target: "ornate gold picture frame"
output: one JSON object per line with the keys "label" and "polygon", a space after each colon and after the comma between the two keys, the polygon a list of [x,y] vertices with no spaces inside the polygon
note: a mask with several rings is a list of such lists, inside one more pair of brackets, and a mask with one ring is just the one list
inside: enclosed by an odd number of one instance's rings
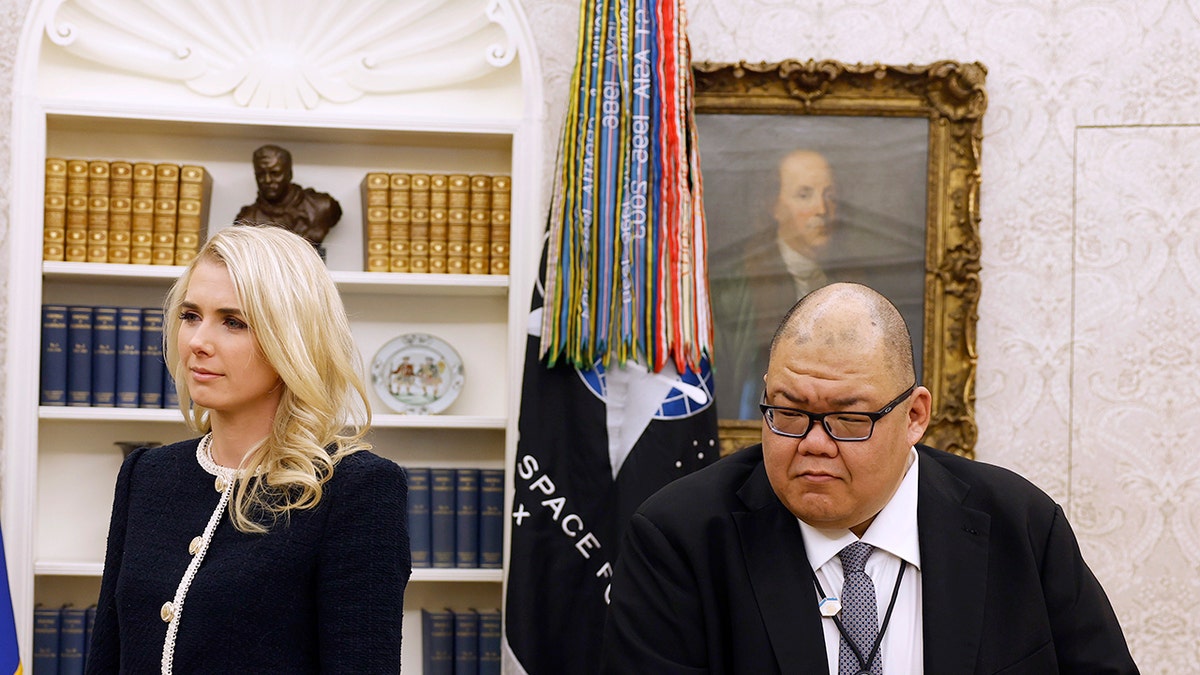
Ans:
{"label": "ornate gold picture frame", "polygon": [[[879,139],[907,133],[888,129],[887,120],[910,118],[923,130],[919,142],[927,146],[924,153],[924,242],[920,242],[920,215],[909,245],[916,247],[915,280],[923,276],[923,294],[915,321],[911,318],[921,383],[932,392],[933,414],[924,442],[972,458],[978,433],[974,416],[975,334],[980,287],[979,191],[982,119],[987,103],[985,86],[986,68],[981,64],[943,61],[927,65],[894,66],[791,60],[778,63],[695,63],[695,105],[701,142],[701,163],[705,178],[706,213],[714,214],[719,179],[710,180],[727,162],[711,162],[705,155],[705,120],[737,124],[743,119],[760,134],[762,126],[779,126],[777,137],[785,137],[793,125],[820,122],[819,118],[876,118],[860,122],[880,125]],[[721,410],[723,398],[718,395],[722,455],[760,440],[762,419],[746,413],[748,406],[727,406],[739,420]],[[720,233],[710,214],[709,239],[719,238]],[[887,165],[892,159],[881,152],[877,164]],[[920,193],[921,176],[917,175],[913,192]],[[858,138],[875,133],[850,130]],[[722,361],[716,360],[719,387]],[[710,252],[710,269],[719,264]],[[729,115],[754,116],[745,118],[715,118]],[[774,116],[806,116],[804,120]]]}

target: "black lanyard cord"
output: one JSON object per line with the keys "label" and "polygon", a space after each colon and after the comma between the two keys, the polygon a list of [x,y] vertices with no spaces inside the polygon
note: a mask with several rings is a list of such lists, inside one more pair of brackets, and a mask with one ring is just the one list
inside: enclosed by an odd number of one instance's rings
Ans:
{"label": "black lanyard cord", "polygon": [[[860,648],[848,634],[839,617],[835,615],[831,617],[840,633],[852,650],[860,665],[860,673],[867,673],[876,657],[881,646],[882,639],[889,624],[897,598],[902,579],[908,563],[901,559],[901,563],[884,619],[868,657],[864,659]],[[816,570],[812,570],[812,579],[821,597],[827,597],[816,575]]]}

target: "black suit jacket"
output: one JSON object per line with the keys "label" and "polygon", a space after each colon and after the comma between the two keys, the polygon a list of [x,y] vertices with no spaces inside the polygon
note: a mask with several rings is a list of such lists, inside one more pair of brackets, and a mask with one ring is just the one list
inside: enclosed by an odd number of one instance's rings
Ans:
{"label": "black suit jacket", "polygon": [[[611,602],[604,637],[604,673],[828,673],[827,660],[816,595],[797,519],[777,499],[767,480],[759,444],[666,486],[643,504],[631,520],[612,581]],[[1061,508],[1031,483],[1007,470],[919,445],[918,519],[921,560],[925,673],[934,674],[983,673],[1137,673],[1123,634],[1104,591],[1081,557],[1077,542]]]}

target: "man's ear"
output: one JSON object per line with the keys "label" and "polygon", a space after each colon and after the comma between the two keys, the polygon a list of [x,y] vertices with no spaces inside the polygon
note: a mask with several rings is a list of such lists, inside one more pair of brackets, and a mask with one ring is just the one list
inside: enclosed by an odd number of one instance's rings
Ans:
{"label": "man's ear", "polygon": [[908,439],[910,444],[916,444],[923,437],[931,419],[932,396],[928,389],[922,386],[918,386],[911,397],[908,413]]}

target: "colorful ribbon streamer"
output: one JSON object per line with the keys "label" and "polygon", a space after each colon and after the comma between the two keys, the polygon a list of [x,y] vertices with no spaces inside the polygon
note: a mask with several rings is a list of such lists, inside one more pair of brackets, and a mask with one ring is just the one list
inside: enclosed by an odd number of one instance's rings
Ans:
{"label": "colorful ribbon streamer", "polygon": [[585,0],[581,11],[579,46],[559,152],[550,217],[541,353],[551,366],[561,359],[581,368],[638,361],[657,372],[671,359],[679,371],[698,369],[701,357],[711,354],[712,326],[706,271],[706,245],[699,160],[693,109],[693,86],[684,10],[681,0]]}

